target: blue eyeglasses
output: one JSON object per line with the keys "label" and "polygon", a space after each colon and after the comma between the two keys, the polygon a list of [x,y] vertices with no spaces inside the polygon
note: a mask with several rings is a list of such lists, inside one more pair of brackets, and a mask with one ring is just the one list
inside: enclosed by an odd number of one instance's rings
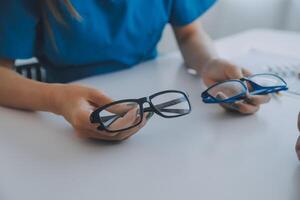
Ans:
{"label": "blue eyeglasses", "polygon": [[276,93],[280,91],[284,91],[288,90],[287,83],[280,77],[273,74],[266,73],[262,74],[257,74],[238,80],[230,80],[219,83],[213,85],[203,92],[201,96],[204,103],[233,103],[237,101],[242,100],[246,98],[247,94],[254,95],[264,95],[272,93]]}

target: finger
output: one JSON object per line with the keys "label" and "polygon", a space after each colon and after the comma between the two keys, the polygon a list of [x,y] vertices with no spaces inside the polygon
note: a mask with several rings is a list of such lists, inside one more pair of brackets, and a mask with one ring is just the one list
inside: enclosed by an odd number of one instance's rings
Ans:
{"label": "finger", "polygon": [[240,79],[244,76],[243,75],[240,68],[239,68],[235,65],[225,60],[219,59],[214,59],[208,63],[206,68],[204,68],[202,75],[204,82],[209,86],[216,83],[216,82],[220,82],[229,79]]}
{"label": "finger", "polygon": [[241,102],[237,102],[236,104],[235,102],[235,105],[238,111],[243,114],[252,114],[258,111],[259,110],[259,106],[253,105],[246,103]]}
{"label": "finger", "polygon": [[130,110],[135,109],[133,108],[137,108],[140,106],[136,103],[132,102],[133,103],[127,102],[125,103],[121,103],[113,105],[105,109],[108,111],[115,114],[119,114],[121,115],[126,113]]}
{"label": "finger", "polygon": [[[115,121],[111,123],[113,124],[108,124],[105,128],[112,131],[124,129],[134,125],[138,123],[140,119],[138,116],[139,115],[138,110],[136,107],[135,109],[133,109],[127,113],[126,114],[126,115],[122,117],[121,116]],[[85,127],[86,130],[95,131],[102,134],[103,135],[111,137],[115,136],[119,134],[119,132],[114,132],[102,131],[98,130],[98,128],[99,124],[95,125],[95,124],[91,126],[91,125]]]}
{"label": "finger", "polygon": [[112,99],[101,92],[95,89],[91,89],[89,93],[89,99],[96,107],[100,107],[110,103],[114,101]]}
{"label": "finger", "polygon": [[87,108],[85,109],[79,113],[77,113],[77,117],[78,116],[72,123],[75,129],[84,130],[96,130],[99,125],[100,124],[92,123],[90,121],[90,116],[93,111],[94,110],[90,109]]}
{"label": "finger", "polygon": [[[212,79],[204,77],[203,78],[206,85],[207,86],[209,87],[215,84],[216,84],[216,80],[214,79]],[[224,81],[220,79],[220,80],[217,81]]]}
{"label": "finger", "polygon": [[300,136],[299,135],[297,142],[296,147],[296,151],[299,161],[300,159]]}
{"label": "finger", "polygon": [[[220,103],[220,105],[224,108],[229,110],[233,110],[238,111],[239,109],[239,107],[235,104],[237,103]],[[216,98],[220,100],[224,100],[228,98],[224,93],[220,92],[218,92],[216,96]]]}
{"label": "finger", "polygon": [[242,70],[240,68],[233,64],[229,63],[227,63],[227,65],[225,69],[225,73],[228,78],[231,79],[239,79],[243,78]]}
{"label": "finger", "polygon": [[115,133],[113,134],[103,131],[94,131],[96,130],[90,131],[85,131],[85,134],[87,134],[89,138],[102,140],[107,141],[120,141],[125,140],[129,138],[135,134],[142,128],[145,126],[146,122],[147,122],[146,117],[144,117],[142,123],[136,127],[133,128],[129,130]]}
{"label": "finger", "polygon": [[[108,129],[112,131],[125,129],[135,125],[138,124],[141,119],[140,118],[140,111],[138,107],[132,108],[131,106],[131,110],[127,112],[124,116],[115,116],[118,117],[112,124],[107,124],[106,130],[107,129]],[[85,130],[96,131],[101,134],[106,136],[111,137],[115,136],[119,134],[119,132],[115,132],[103,131],[98,130],[98,128],[99,124],[93,124],[89,123],[88,125],[84,126]],[[86,118],[87,115],[86,115],[82,117],[85,118]]]}
{"label": "finger", "polygon": [[105,132],[100,132],[93,130],[79,130],[81,131],[77,131],[77,134],[80,138],[87,139],[87,138],[100,140],[107,141],[114,141],[111,136],[110,136],[103,134]]}
{"label": "finger", "polygon": [[133,136],[134,135],[141,129],[145,126],[148,120],[147,119],[146,120],[147,116],[144,116],[142,121],[141,124],[136,127],[133,128],[127,131],[121,132],[116,136],[118,140],[125,140]]}
{"label": "finger", "polygon": [[257,106],[262,105],[260,104],[265,104],[269,102],[270,102],[271,98],[271,96],[269,95],[263,95],[251,96],[249,94],[245,100],[246,103],[251,104]]}
{"label": "finger", "polygon": [[241,69],[242,71],[242,73],[244,77],[248,77],[252,75],[252,72],[247,69],[243,68]]}
{"label": "finger", "polygon": [[[74,120],[72,124],[73,125],[75,129],[80,130],[95,131],[99,133],[97,134],[101,133],[101,135],[110,137],[119,134],[116,132],[117,133],[112,133],[104,131],[98,131],[97,129],[99,125],[99,124],[94,123],[96,124],[90,122],[90,115],[92,112],[92,110],[87,107],[85,108],[84,106],[84,111],[83,111],[78,114],[78,119],[77,117],[75,122]],[[121,120],[117,120],[115,126],[118,126],[122,128],[112,127],[115,128],[111,130],[123,129],[125,125],[132,124],[138,123],[134,121],[137,119],[136,114],[138,109],[136,108],[137,109],[133,109],[129,112],[122,118],[119,119]]]}
{"label": "finger", "polygon": [[[112,103],[113,101],[112,99],[101,92],[97,90],[93,89],[90,91],[89,98],[91,102],[92,102],[95,107],[99,107]],[[116,104],[111,106],[106,109],[107,110],[110,112],[117,114],[122,114],[126,112],[134,107],[138,107],[138,104],[120,103],[121,104]]]}
{"label": "finger", "polygon": [[239,107],[234,103],[221,103],[220,106],[221,106],[225,109],[231,111],[235,111],[239,112]]}
{"label": "finger", "polygon": [[219,100],[223,100],[228,99],[228,96],[226,95],[222,92],[219,92],[216,94],[216,98]]}
{"label": "finger", "polygon": [[139,122],[141,120],[140,111],[138,108],[133,108],[135,109],[132,109],[128,112],[122,117],[121,117],[111,124],[109,127],[111,130],[115,130],[124,129],[124,128],[132,126]]}
{"label": "finger", "polygon": [[[259,107],[254,105],[249,104],[241,102],[236,102],[234,103],[221,103],[220,105],[226,109],[233,110],[233,111],[237,111],[244,114],[251,114],[257,112],[259,109]],[[225,94],[221,93],[219,93],[218,92],[217,97],[221,99],[225,99],[227,98]]]}
{"label": "finger", "polygon": [[91,123],[89,118],[91,113],[92,112],[82,112],[81,114],[80,112],[80,117],[78,119],[78,124],[80,125],[74,125],[75,129],[83,130],[92,132],[96,132],[101,135],[110,137],[118,134],[118,132],[110,132],[98,130],[99,124],[97,123]]}
{"label": "finger", "polygon": [[138,125],[138,126],[131,129],[127,131],[120,132],[119,134],[131,135],[135,134],[135,133],[146,125],[146,124],[151,118],[154,114],[153,112],[149,112],[151,113],[147,113],[146,115],[144,114],[141,124]]}
{"label": "finger", "polygon": [[237,103],[223,104],[225,103],[219,105],[223,106],[222,107],[226,109],[231,111],[235,111],[239,112],[243,114],[252,114],[258,111],[259,110],[259,106],[254,106],[249,104],[241,103]]}
{"label": "finger", "polygon": [[[247,69],[243,68],[241,69],[244,77],[248,77],[252,75],[252,73]],[[253,88],[251,84],[247,81],[246,80],[246,84],[249,91],[253,91]]]}

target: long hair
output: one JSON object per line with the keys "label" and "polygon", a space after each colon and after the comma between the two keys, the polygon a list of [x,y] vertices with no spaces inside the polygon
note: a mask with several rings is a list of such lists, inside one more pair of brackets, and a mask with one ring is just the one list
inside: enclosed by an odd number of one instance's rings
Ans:
{"label": "long hair", "polygon": [[82,19],[80,15],[74,7],[71,2],[71,0],[44,0],[42,4],[41,5],[43,8],[42,12],[43,22],[45,26],[45,27],[49,34],[53,45],[54,45],[55,49],[58,50],[53,31],[50,24],[49,20],[49,16],[46,11],[50,11],[50,14],[53,15],[57,22],[66,26],[67,26],[67,23],[65,21],[64,16],[60,8],[60,5],[63,4],[65,5],[70,15],[79,21],[83,20]]}

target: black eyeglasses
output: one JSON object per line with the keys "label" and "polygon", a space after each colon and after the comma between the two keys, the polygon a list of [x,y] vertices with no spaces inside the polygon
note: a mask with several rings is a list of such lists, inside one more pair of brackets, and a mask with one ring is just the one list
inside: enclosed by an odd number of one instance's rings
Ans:
{"label": "black eyeglasses", "polygon": [[[127,99],[114,102],[101,107],[96,110],[91,114],[90,119],[91,123],[96,123],[100,124],[98,130],[110,132],[118,132],[128,130],[137,126],[142,123],[143,119],[144,113],[151,112],[155,113],[162,117],[167,118],[171,118],[180,117],[189,114],[191,111],[191,105],[187,95],[183,92],[175,90],[167,90],[154,94],[150,96],[137,99]],[[144,107],[145,102],[149,104],[149,107]]]}

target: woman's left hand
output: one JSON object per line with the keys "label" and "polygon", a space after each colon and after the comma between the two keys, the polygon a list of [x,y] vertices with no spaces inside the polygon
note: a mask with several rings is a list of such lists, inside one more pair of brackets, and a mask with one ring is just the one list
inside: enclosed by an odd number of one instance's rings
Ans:
{"label": "woman's left hand", "polygon": [[[299,135],[296,145],[296,151],[299,161],[300,159],[300,137]],[[300,133],[300,112],[298,115],[298,129]]]}
{"label": "woman's left hand", "polygon": [[299,135],[297,142],[296,147],[296,151],[299,161],[300,159],[300,136]]}
{"label": "woman's left hand", "polygon": [[[250,76],[252,74],[248,70],[242,69],[231,63],[227,61],[220,59],[212,59],[203,67],[201,75],[206,85],[210,86],[216,83],[232,79],[240,79],[244,77]],[[221,104],[221,106],[228,110],[237,111],[244,114],[251,114],[257,112],[262,104],[268,103],[271,100],[270,95],[266,95],[252,96],[249,95],[245,101],[228,104]]]}

